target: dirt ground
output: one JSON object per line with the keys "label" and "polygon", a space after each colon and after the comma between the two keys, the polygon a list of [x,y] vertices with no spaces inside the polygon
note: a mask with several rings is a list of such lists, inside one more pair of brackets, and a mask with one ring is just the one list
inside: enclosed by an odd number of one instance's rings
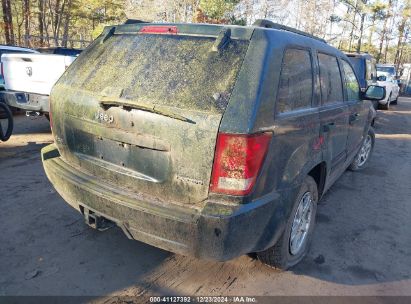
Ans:
{"label": "dirt ground", "polygon": [[66,204],[53,189],[44,173],[39,154],[40,149],[52,140],[47,120],[43,117],[33,118],[18,115],[14,135],[9,141],[0,145],[0,295],[86,295],[103,296],[154,294],[182,295],[407,295],[411,294],[411,99],[401,98],[398,105],[387,111],[379,111],[376,126],[377,138],[374,155],[367,169],[361,172],[346,172],[324,197],[318,211],[317,225],[311,250],[303,262],[288,272],[276,272],[247,255],[225,263],[210,262],[173,254],[136,241],[128,240],[118,227],[104,232],[94,231],[83,223],[82,216]]}

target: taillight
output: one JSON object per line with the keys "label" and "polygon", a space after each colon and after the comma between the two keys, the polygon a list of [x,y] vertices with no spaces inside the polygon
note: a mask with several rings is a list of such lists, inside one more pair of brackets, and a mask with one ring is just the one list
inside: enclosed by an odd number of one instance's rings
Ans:
{"label": "taillight", "polygon": [[212,176],[211,180],[210,191],[218,193],[223,193],[233,195],[246,195],[250,193],[254,185],[264,160],[271,138],[271,133],[264,133],[253,135],[245,135],[218,133]]}
{"label": "taillight", "polygon": [[143,26],[140,30],[139,32],[141,33],[156,34],[177,34],[178,31],[176,26]]}

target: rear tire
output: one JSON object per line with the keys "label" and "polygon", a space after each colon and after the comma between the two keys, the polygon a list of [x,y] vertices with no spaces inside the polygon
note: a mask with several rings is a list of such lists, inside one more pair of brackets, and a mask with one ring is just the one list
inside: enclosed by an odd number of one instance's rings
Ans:
{"label": "rear tire", "polygon": [[[276,269],[285,270],[299,263],[305,256],[309,249],[315,224],[315,219],[318,200],[318,191],[316,182],[311,176],[307,176],[304,181],[294,202],[291,214],[287,221],[285,229],[282,235],[275,245],[261,252],[256,253],[258,259],[265,264]],[[305,208],[300,206],[306,206],[308,197],[310,197],[310,208],[307,213],[303,212]],[[302,240],[298,239],[299,231],[306,234],[305,235]],[[298,218],[304,219],[306,220],[298,222]],[[309,224],[307,225],[307,220],[309,217]]]}
{"label": "rear tire", "polygon": [[3,102],[0,102],[0,119],[8,120],[7,121],[7,128],[4,132],[3,127],[0,123],[0,141],[7,141],[10,137],[12,135],[13,127],[13,115],[8,105]]}
{"label": "rear tire", "polygon": [[379,110],[389,110],[389,104],[387,101],[387,104],[383,105],[384,104],[379,104]]}
{"label": "rear tire", "polygon": [[398,103],[398,95],[396,99],[392,101],[392,105],[393,104],[397,105]]}
{"label": "rear tire", "polygon": [[391,101],[391,94],[390,94],[387,100],[387,103],[385,104],[379,104],[379,109],[384,110],[389,110],[389,108]]}
{"label": "rear tire", "polygon": [[355,157],[353,161],[349,167],[349,170],[354,171],[358,171],[363,169],[367,166],[372,155],[375,143],[375,133],[372,127],[368,130],[367,136],[364,139],[361,147]]}

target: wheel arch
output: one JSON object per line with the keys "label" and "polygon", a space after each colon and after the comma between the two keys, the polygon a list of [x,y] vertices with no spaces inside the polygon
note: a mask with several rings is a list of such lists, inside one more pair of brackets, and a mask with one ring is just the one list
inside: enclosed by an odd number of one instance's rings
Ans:
{"label": "wheel arch", "polygon": [[318,197],[321,198],[324,191],[327,173],[327,166],[325,161],[323,161],[315,166],[309,171],[307,175],[311,176],[315,181],[317,185],[318,193]]}

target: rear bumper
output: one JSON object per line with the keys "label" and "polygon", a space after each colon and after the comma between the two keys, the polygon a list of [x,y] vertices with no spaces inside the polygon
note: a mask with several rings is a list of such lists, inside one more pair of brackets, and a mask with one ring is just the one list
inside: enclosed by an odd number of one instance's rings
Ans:
{"label": "rear bumper", "polygon": [[27,111],[31,111],[45,113],[49,112],[49,95],[42,95],[30,93],[10,91],[0,91],[0,99],[4,100],[9,106],[21,109]]}
{"label": "rear bumper", "polygon": [[284,228],[284,210],[277,193],[271,194],[249,204],[230,206],[209,202],[200,210],[190,207],[185,207],[172,204],[159,203],[115,187],[103,183],[95,177],[82,172],[66,163],[60,156],[54,144],[42,149],[42,157],[44,168],[49,179],[57,191],[71,206],[80,211],[85,208],[113,221],[126,232],[129,237],[166,250],[185,255],[189,255],[201,258],[222,261],[252,252],[261,251],[271,246],[276,242]]}

